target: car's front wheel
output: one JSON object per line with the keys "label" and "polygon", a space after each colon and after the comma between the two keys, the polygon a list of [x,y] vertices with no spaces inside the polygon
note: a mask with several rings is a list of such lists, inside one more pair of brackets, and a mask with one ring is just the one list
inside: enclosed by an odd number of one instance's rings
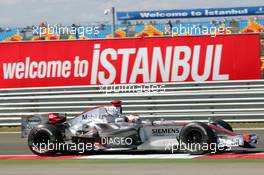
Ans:
{"label": "car's front wheel", "polygon": [[203,154],[209,152],[211,152],[216,149],[217,138],[215,134],[211,128],[207,125],[203,123],[199,122],[195,122],[187,125],[182,129],[179,138],[181,149],[183,149],[190,154],[194,155],[198,155]]}

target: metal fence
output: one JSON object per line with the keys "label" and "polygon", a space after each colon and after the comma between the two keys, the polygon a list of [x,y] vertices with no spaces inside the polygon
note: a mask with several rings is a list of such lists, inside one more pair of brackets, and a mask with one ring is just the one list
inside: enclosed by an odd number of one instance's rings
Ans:
{"label": "metal fence", "polygon": [[[13,89],[0,89],[0,126],[9,126],[20,125],[22,116],[30,116],[36,114],[44,114],[49,112],[66,113],[69,118],[81,113],[84,110],[93,106],[107,104],[112,100],[123,100],[123,114],[134,113],[140,114],[142,117],[150,119],[159,119],[161,118],[175,120],[205,120],[209,117],[218,117],[229,120],[242,121],[264,121],[264,80],[252,80],[250,81],[238,81],[204,82],[199,83],[195,82],[181,82],[175,83],[134,85],[137,90],[127,90],[126,87],[115,86],[117,92],[105,92],[106,86],[86,86],[64,87],[29,88]],[[142,87],[147,91],[149,87],[156,88],[154,91],[141,93]],[[156,89],[161,86],[163,89]],[[110,85],[106,89],[110,90]]]}

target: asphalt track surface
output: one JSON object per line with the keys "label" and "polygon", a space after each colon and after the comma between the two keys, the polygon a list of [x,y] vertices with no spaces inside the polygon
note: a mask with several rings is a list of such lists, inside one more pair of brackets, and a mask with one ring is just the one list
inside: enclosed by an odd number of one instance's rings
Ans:
{"label": "asphalt track surface", "polygon": [[[28,149],[27,144],[27,140],[20,137],[20,133],[0,133],[0,155],[28,155],[32,154],[30,150]],[[236,153],[251,152],[263,152],[264,154],[264,129],[262,130],[255,130],[253,129],[249,131],[243,130],[239,131],[239,130],[234,132],[239,133],[252,133],[252,132],[257,134],[259,138],[259,142],[256,149],[249,149],[241,148],[235,149],[232,151]],[[140,153],[138,154],[143,154],[141,153]]]}
{"label": "asphalt track surface", "polygon": [[12,164],[2,166],[0,165],[1,170],[1,174],[6,175],[45,175],[50,174],[77,175],[118,175],[116,174],[125,175],[177,175],[206,175],[204,174],[213,175],[263,175],[263,163],[254,163],[256,164],[248,163],[238,164],[226,163],[222,164],[191,163],[163,163],[159,164],[155,163],[149,164],[140,163],[122,164],[124,163],[118,164],[119,163],[111,164],[85,164],[82,163],[78,164],[60,164],[56,165],[52,164],[41,165],[10,165]]}

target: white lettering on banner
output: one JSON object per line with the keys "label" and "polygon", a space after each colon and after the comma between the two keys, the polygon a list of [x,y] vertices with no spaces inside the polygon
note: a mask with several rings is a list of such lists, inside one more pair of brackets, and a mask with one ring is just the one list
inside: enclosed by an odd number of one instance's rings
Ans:
{"label": "white lettering on banner", "polygon": [[[154,47],[152,53],[148,53],[150,48],[143,47],[139,48],[112,49],[111,53],[103,52],[107,49],[100,50],[100,44],[96,44],[97,46],[94,52],[93,67],[92,69],[94,70],[91,74],[91,84],[97,84],[98,68],[101,65],[110,73],[107,79],[103,71],[99,71],[99,83],[104,84],[111,84],[115,82],[126,83],[136,83],[139,75],[142,75],[143,82],[157,82],[157,75],[160,74],[162,82],[173,81],[186,81],[190,76],[195,81],[205,81],[209,79],[211,71],[212,73],[213,80],[229,80],[229,74],[220,74],[220,69],[222,49],[222,45],[207,45],[206,50],[205,62],[204,66],[199,65],[201,58],[201,46],[196,44],[193,48],[186,46],[174,46],[174,50],[172,46],[167,46],[165,50],[165,59],[163,58],[162,49],[161,47]],[[120,80],[116,80],[116,70],[106,58],[108,54],[110,55],[112,60],[122,59],[121,63]],[[203,73],[199,75],[198,67],[203,67]],[[132,56],[133,56],[135,60],[134,64],[129,64]],[[131,73],[129,76],[128,69],[130,65],[132,68]],[[192,65],[190,62],[192,59]],[[101,52],[105,54],[100,54]]]}
{"label": "white lettering on banner", "polygon": [[159,64],[160,74],[161,72],[161,77],[164,82],[169,81],[170,66],[172,53],[172,47],[168,47],[166,48],[165,65],[164,64],[162,56],[161,49],[160,47],[154,47],[153,52],[152,64],[151,73],[151,82],[156,82],[157,80],[157,67]]}
{"label": "white lettering on banner", "polygon": [[33,79],[35,79],[37,76],[37,72],[32,71],[35,69],[33,68],[37,68],[37,62],[33,61],[30,65],[29,72],[29,77]]}
{"label": "white lettering on banner", "polygon": [[200,46],[196,46],[194,47],[193,58],[192,76],[195,81],[204,81],[208,79],[210,75],[212,61],[213,53],[213,45],[208,45],[208,49],[206,51],[206,55],[204,69],[203,75],[199,75],[198,73],[199,63],[199,58],[200,54],[199,49],[200,51]]}
{"label": "white lettering on banner", "polygon": [[[183,81],[187,79],[190,71],[190,67],[189,63],[188,63],[191,57],[191,49],[187,46],[179,46],[174,48],[174,57],[172,67],[172,78],[171,76],[172,81]],[[180,76],[179,73],[179,67],[182,67],[183,72]],[[180,58],[181,53],[185,54],[183,58]]]}
{"label": "white lettering on banner", "polygon": [[[148,55],[147,48],[139,48],[135,61],[132,71],[131,77],[129,82],[131,83],[135,83],[138,75],[142,74],[143,76],[143,82],[149,82],[149,76],[148,59]],[[142,66],[140,66],[141,64],[142,62]],[[141,67],[143,68],[140,68]]]}
{"label": "white lettering on banner", "polygon": [[80,60],[79,56],[76,56],[74,62],[74,77],[86,77],[88,74],[88,68],[89,64],[87,60]]}
{"label": "white lettering on banner", "polygon": [[[70,77],[71,73],[71,62],[69,61],[64,61],[62,64],[63,71],[62,72],[62,77],[66,78]],[[55,78],[55,75],[51,75],[54,76]],[[87,63],[88,65],[88,62]],[[88,70],[87,71],[88,73]]]}
{"label": "white lettering on banner", "polygon": [[211,79],[216,80],[227,80],[229,79],[229,75],[225,74],[221,75],[220,72],[221,55],[222,51],[222,45],[217,45],[215,51],[215,56],[214,56],[215,58],[213,70],[213,78]]}
{"label": "white lettering on banner", "polygon": [[92,68],[91,77],[91,82],[89,83],[93,84],[97,84],[96,80],[97,81],[98,64],[100,55],[100,44],[96,44],[94,45],[93,60]]}
{"label": "white lettering on banner", "polygon": [[116,75],[116,71],[114,67],[107,59],[107,55],[110,55],[112,60],[117,60],[117,54],[115,50],[113,49],[107,49],[103,50],[100,58],[101,58],[100,60],[102,65],[109,73],[109,79],[105,78],[105,73],[104,71],[100,71],[98,77],[101,84],[112,84],[110,83],[114,82]]}
{"label": "white lettering on banner", "polygon": [[126,83],[127,81],[127,77],[128,67],[129,59],[131,54],[135,54],[136,49],[118,49],[118,54],[124,55],[122,56],[123,60],[122,63],[121,78],[120,83]]}
{"label": "white lettering on banner", "polygon": [[13,79],[14,77],[16,67],[16,63],[7,63],[9,64],[4,63],[3,65],[3,69],[4,73],[3,71],[4,77],[4,79]]}
{"label": "white lettering on banner", "polygon": [[77,55],[73,58],[67,58],[70,59],[60,58],[62,60],[48,58],[52,61],[39,61],[33,60],[29,57],[25,58],[24,62],[11,62],[2,64],[3,76],[4,79],[33,79],[56,78],[67,78],[71,77],[90,78],[90,83],[88,79],[86,84],[92,84],[137,83],[139,78],[142,78],[142,82],[155,82],[159,81],[163,82],[174,81],[184,81],[188,80],[199,81],[205,81],[212,77],[212,80],[229,80],[229,74],[224,74],[221,70],[221,64],[223,45],[219,44],[215,45],[207,45],[205,48],[200,45],[195,45],[191,47],[187,46],[178,46],[156,47],[122,48],[118,49],[112,48],[103,48],[102,50],[101,44],[94,44],[94,48],[91,59],[81,58]]}
{"label": "white lettering on banner", "polygon": [[12,63],[3,63],[3,69],[4,79],[15,79],[13,78],[21,79],[25,78],[23,79],[32,78],[30,79],[38,78],[42,79],[43,78],[51,78],[60,77],[67,78],[70,76],[71,72],[71,62],[67,60],[65,61],[40,61],[39,63],[35,61],[31,62],[30,57],[26,57],[25,64],[24,62]]}

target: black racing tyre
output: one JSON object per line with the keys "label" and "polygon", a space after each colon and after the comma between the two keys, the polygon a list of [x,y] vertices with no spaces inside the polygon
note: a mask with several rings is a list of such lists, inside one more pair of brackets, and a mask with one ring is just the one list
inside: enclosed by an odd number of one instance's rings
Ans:
{"label": "black racing tyre", "polygon": [[214,132],[213,131],[207,124],[199,122],[195,122],[187,125],[182,129],[180,133],[179,138],[181,149],[183,149],[184,147],[185,152],[186,152],[192,155],[199,155],[204,154],[210,152],[214,152],[216,149],[217,145],[217,138]]}
{"label": "black racing tyre", "polygon": [[58,151],[58,146],[62,141],[62,136],[60,132],[55,126],[46,124],[47,125],[40,125],[32,129],[29,134],[28,139],[28,145],[31,151],[35,154],[41,156],[50,156],[55,155]]}
{"label": "black racing tyre", "polygon": [[233,132],[233,130],[230,124],[229,124],[223,120],[219,119],[215,119],[214,121],[213,119],[213,122],[219,125],[228,130]]}

